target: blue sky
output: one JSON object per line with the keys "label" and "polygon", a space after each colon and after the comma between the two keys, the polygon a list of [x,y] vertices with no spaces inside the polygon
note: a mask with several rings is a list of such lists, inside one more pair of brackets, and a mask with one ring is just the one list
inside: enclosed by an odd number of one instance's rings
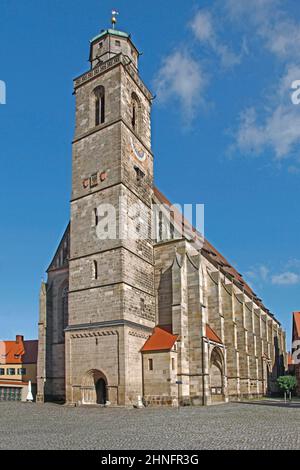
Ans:
{"label": "blue sky", "polygon": [[112,2],[107,0],[0,0],[0,77],[7,85],[7,105],[0,105],[0,153],[2,172],[0,191],[0,206],[2,218],[0,229],[0,283],[1,289],[0,312],[0,338],[7,339],[20,332],[28,338],[37,337],[38,301],[39,285],[69,219],[71,160],[71,146],[74,122],[74,98],[72,94],[72,79],[88,69],[89,40],[102,29],[109,26],[111,8],[120,10],[119,28],[131,33],[134,41],[143,54],[139,61],[142,79],[157,96],[153,109],[153,143],[156,185],[175,203],[205,203],[206,237],[233,263],[282,323],[290,336],[292,310],[300,309],[300,258],[299,241],[300,227],[298,203],[300,199],[300,107],[291,102],[291,83],[300,79],[300,13],[296,0],[212,0],[208,1],[154,0],[150,3],[132,0]]}

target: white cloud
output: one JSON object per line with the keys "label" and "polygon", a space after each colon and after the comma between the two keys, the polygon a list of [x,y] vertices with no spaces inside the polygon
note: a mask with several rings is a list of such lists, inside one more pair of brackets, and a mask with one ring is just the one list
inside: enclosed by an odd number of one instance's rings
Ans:
{"label": "white cloud", "polygon": [[[217,35],[213,16],[211,12],[207,10],[198,11],[190,25],[191,28],[197,40],[210,46],[216,55],[220,58],[221,64],[223,67],[228,68],[236,65],[240,63],[242,55],[238,55],[233,52],[228,46],[220,41]],[[242,46],[242,51],[245,52],[244,43]]]}
{"label": "white cloud", "polygon": [[251,108],[243,112],[241,116],[239,128],[235,135],[235,143],[234,147],[244,154],[254,154],[258,155],[262,154],[265,150],[269,149],[274,152],[276,160],[281,160],[289,157],[291,152],[295,150],[296,145],[300,145],[300,109],[296,109],[291,106],[286,106],[278,105],[267,118],[265,122],[260,126],[257,122],[257,114],[255,110]]}
{"label": "white cloud", "polygon": [[[231,149],[246,155],[260,155],[267,151],[278,161],[291,156],[295,158],[300,139],[300,106],[291,103],[291,83],[300,78],[300,25],[285,9],[283,0],[216,0],[209,8],[198,10],[189,26],[201,48],[213,53],[222,68],[231,68],[240,63],[242,59],[253,47],[258,48],[264,47],[283,68],[282,78],[275,84],[270,80],[270,89],[262,95],[262,106],[251,106],[242,112],[236,129],[232,133],[234,141]],[[195,48],[192,53],[182,48],[171,53],[164,60],[153,84],[160,102],[175,100],[181,105],[184,121],[190,121],[205,103],[205,94],[208,84],[208,75],[206,71],[208,61],[198,60],[197,55],[200,49]],[[222,34],[228,26],[242,36],[239,55],[222,40]],[[288,172],[298,174],[298,165],[289,165]]]}
{"label": "white cloud", "polygon": [[268,279],[269,271],[269,270],[266,266],[262,265],[259,268],[259,273],[261,278],[265,281]]}
{"label": "white cloud", "polygon": [[207,77],[200,63],[194,59],[189,53],[180,51],[175,51],[165,58],[155,80],[155,86],[157,91],[158,99],[162,102],[172,99],[179,101],[183,112],[184,121],[190,121],[194,116],[197,109],[204,101],[204,93],[207,83]]}
{"label": "white cloud", "polygon": [[[273,102],[268,109],[264,107],[258,111],[251,108],[244,111],[241,116],[238,130],[235,134],[235,148],[243,153],[260,155],[266,150],[270,150],[278,161],[286,158],[295,151],[300,142],[300,106],[293,105],[291,101],[291,85],[293,81],[300,79],[300,24],[285,11],[283,2],[276,0],[253,0],[249,2],[245,0],[225,0],[225,5],[230,19],[246,25],[252,31],[252,38],[262,40],[264,46],[286,70],[277,85],[276,92],[272,83]],[[271,93],[263,95],[264,102],[270,101]],[[296,167],[291,166],[289,171],[296,173]]]}
{"label": "white cloud", "polygon": [[300,57],[299,43],[300,39],[300,25],[290,18],[283,18],[272,24],[267,24],[261,28],[260,34],[265,40],[266,47],[275,55],[282,60],[294,60],[298,61]]}
{"label": "white cloud", "polygon": [[286,268],[291,268],[300,270],[300,259],[296,258],[291,258],[291,260],[290,258],[286,264]]}
{"label": "white cloud", "polygon": [[272,276],[272,284],[277,285],[295,285],[300,283],[300,275],[289,271],[276,275]]}
{"label": "white cloud", "polygon": [[294,285],[300,284],[300,276],[299,272],[300,264],[300,260],[296,259],[290,259],[285,265],[281,273],[277,274],[271,272],[270,268],[264,264],[256,265],[252,267],[246,274],[257,286],[262,287],[262,285],[267,284],[279,285],[283,286]]}
{"label": "white cloud", "polygon": [[246,275],[256,281],[262,281],[267,282],[269,278],[270,269],[265,265],[263,263],[262,265],[258,265],[251,268],[251,270],[245,273]]}
{"label": "white cloud", "polygon": [[233,148],[238,150],[243,154],[251,154],[260,155],[266,150],[271,150],[277,160],[282,160],[290,156],[291,153],[295,151],[300,142],[300,107],[293,104],[291,98],[292,93],[291,84],[296,77],[300,77],[300,66],[292,65],[288,66],[284,75],[279,83],[275,94],[273,93],[271,98],[267,95],[264,101],[273,101],[266,111],[264,120],[258,118],[258,112],[253,108],[249,108],[241,112],[238,129],[234,134],[235,142]]}
{"label": "white cloud", "polygon": [[300,173],[300,167],[298,167],[294,165],[290,165],[288,168],[288,172],[293,175],[299,175]]}
{"label": "white cloud", "polygon": [[191,23],[191,28],[194,34],[199,41],[211,43],[216,40],[216,35],[214,30],[212,14],[206,10],[200,10],[196,15]]}
{"label": "white cloud", "polygon": [[300,41],[300,24],[283,9],[284,3],[279,0],[251,0],[251,3],[247,0],[225,0],[225,7],[231,20],[242,22],[247,26],[252,28],[252,37],[255,38],[258,36],[264,41],[264,45],[269,51],[282,60],[287,60],[298,61],[300,57],[299,41]]}
{"label": "white cloud", "polygon": [[[204,61],[199,60],[197,56],[198,50],[195,48],[192,55],[188,50],[182,48],[172,52],[164,59],[160,68],[154,80],[154,87],[160,103],[176,99],[175,100],[179,101],[183,114],[184,121],[188,122],[192,120],[201,106],[205,105],[205,93],[208,82],[208,75],[204,66]],[[198,42],[209,47],[220,64],[224,68],[229,68],[241,62],[241,56],[248,51],[244,39],[241,43],[241,54],[238,55],[219,39],[216,31],[214,15],[208,10],[199,10],[189,26]]]}
{"label": "white cloud", "polygon": [[250,21],[256,24],[264,24],[272,18],[277,15],[278,8],[280,4],[280,0],[251,0],[251,3],[247,0],[223,0],[226,10],[232,20],[245,21]]}

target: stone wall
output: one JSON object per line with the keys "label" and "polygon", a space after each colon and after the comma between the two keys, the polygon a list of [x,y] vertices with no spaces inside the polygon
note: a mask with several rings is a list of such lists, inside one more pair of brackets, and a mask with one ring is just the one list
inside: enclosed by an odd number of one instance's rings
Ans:
{"label": "stone wall", "polygon": [[[177,362],[178,358],[178,353],[175,351],[165,352],[147,352],[143,353],[143,366],[144,388],[144,397],[146,404],[151,406],[156,405],[168,405],[177,404],[178,394],[178,386],[176,385],[177,377],[177,370],[178,366]],[[150,370],[149,363],[151,359],[153,366],[153,370]],[[174,370],[172,367],[173,363]]]}

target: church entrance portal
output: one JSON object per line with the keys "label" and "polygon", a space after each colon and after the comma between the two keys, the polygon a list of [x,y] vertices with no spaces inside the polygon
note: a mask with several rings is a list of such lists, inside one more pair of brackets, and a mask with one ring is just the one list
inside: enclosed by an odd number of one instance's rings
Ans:
{"label": "church entrance portal", "polygon": [[108,399],[107,392],[107,380],[105,376],[101,371],[93,369],[89,371],[84,375],[81,387],[81,404],[88,404],[94,405],[98,404],[101,405],[105,405]]}

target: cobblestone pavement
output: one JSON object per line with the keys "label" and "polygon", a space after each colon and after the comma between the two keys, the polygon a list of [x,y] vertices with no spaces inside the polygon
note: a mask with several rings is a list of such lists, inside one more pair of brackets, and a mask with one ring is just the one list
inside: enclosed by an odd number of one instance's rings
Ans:
{"label": "cobblestone pavement", "polygon": [[0,449],[97,449],[101,450],[134,449],[155,450],[172,449],[176,450],[195,449],[300,449],[300,404],[285,406],[279,403],[267,401],[265,402],[232,403],[208,407],[186,407],[179,410],[170,408],[149,408],[141,410],[118,408],[79,407],[75,408],[51,404],[40,405],[34,404],[6,402],[0,403]]}

